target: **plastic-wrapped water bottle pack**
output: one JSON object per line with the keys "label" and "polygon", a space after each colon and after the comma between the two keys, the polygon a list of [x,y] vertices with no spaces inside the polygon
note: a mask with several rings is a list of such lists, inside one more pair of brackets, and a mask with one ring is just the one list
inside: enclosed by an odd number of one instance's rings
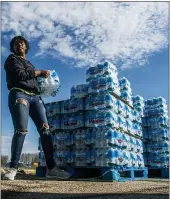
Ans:
{"label": "plastic-wrapped water bottle pack", "polygon": [[55,115],[54,115],[48,118],[48,121],[50,129],[51,132],[55,130],[61,129],[61,116],[57,114]]}
{"label": "plastic-wrapped water bottle pack", "polygon": [[97,78],[90,81],[88,85],[88,94],[95,93],[99,93],[97,92],[104,91],[113,92],[117,94],[118,95],[120,95],[120,91],[119,89],[117,80],[114,79],[110,77],[99,77],[101,78]]}
{"label": "plastic-wrapped water bottle pack", "polygon": [[117,103],[117,99],[110,94],[111,93],[100,92],[96,95],[90,95],[86,98],[85,103],[85,110],[106,110],[111,109],[116,112],[118,110]]}
{"label": "plastic-wrapped water bottle pack", "polygon": [[149,99],[145,101],[145,109],[149,109],[147,108],[151,109],[156,108],[163,106],[163,107],[166,106],[166,101],[163,97],[159,97],[157,98]]}
{"label": "plastic-wrapped water bottle pack", "polygon": [[60,114],[61,110],[59,109],[61,109],[61,105],[60,104],[62,103],[58,102],[51,102],[53,103],[49,103],[45,104],[46,113],[48,117],[51,116],[55,115],[56,114]]}
{"label": "plastic-wrapped water bottle pack", "polygon": [[84,97],[88,95],[88,84],[80,84],[82,85],[72,86],[71,91],[71,98],[79,98]]}
{"label": "plastic-wrapped water bottle pack", "polygon": [[66,149],[71,146],[72,146],[74,142],[73,139],[72,135],[67,131],[60,131],[62,130],[58,131],[53,137],[52,135],[53,145],[53,146],[55,149],[60,150]]}
{"label": "plastic-wrapped water bottle pack", "polygon": [[143,124],[147,126],[145,127],[147,127],[151,130],[152,128],[152,130],[154,129],[167,128],[168,126],[168,122],[169,120],[167,116],[157,116],[155,117],[149,117],[145,118],[145,124]]}
{"label": "plastic-wrapped water bottle pack", "polygon": [[93,111],[89,111],[86,113],[85,120],[85,127],[98,127],[108,125],[106,126],[111,126],[117,128],[119,127],[119,124],[117,122],[117,114],[111,111],[105,111],[101,112],[95,111],[97,112]]}
{"label": "plastic-wrapped water bottle pack", "polygon": [[74,98],[70,99],[62,101],[61,106],[61,111],[62,115],[64,113],[72,113],[80,111],[85,109],[84,107],[84,103],[85,103],[83,98]]}
{"label": "plastic-wrapped water bottle pack", "polygon": [[129,95],[131,96],[132,95],[132,91],[130,82],[124,77],[120,79],[119,80],[119,85],[121,92],[126,91],[128,94]]}
{"label": "plastic-wrapped water bottle pack", "polygon": [[164,108],[160,107],[162,108],[149,109],[145,109],[144,112],[145,116],[154,116],[163,115],[167,116],[168,114],[167,108]]}
{"label": "plastic-wrapped water bottle pack", "polygon": [[39,166],[46,167],[46,162],[44,153],[41,151],[40,151],[38,155],[38,160]]}
{"label": "plastic-wrapped water bottle pack", "polygon": [[68,162],[68,160],[69,162],[71,158],[70,155],[70,151],[66,149],[62,149],[64,150],[56,150],[54,153],[54,159],[57,167],[58,166],[65,166]]}
{"label": "plastic-wrapped water bottle pack", "polygon": [[52,96],[54,97],[58,91],[61,85],[60,86],[60,81],[58,76],[56,72],[54,71],[56,70],[52,70],[51,69],[50,74],[47,78],[43,77],[37,77],[37,79],[38,83],[41,96],[46,97]]}
{"label": "plastic-wrapped water bottle pack", "polygon": [[121,95],[120,95],[122,99],[123,99],[128,102],[129,105],[132,106],[133,106],[132,97],[128,92],[129,91],[123,90],[119,91],[121,92]]}
{"label": "plastic-wrapped water bottle pack", "polygon": [[132,92],[130,82],[124,77],[120,79],[119,78],[119,83],[120,91],[121,95],[120,95],[122,99],[123,99],[128,102],[131,106],[133,106],[132,97]]}
{"label": "plastic-wrapped water bottle pack", "polygon": [[85,126],[84,121],[84,113],[80,112],[76,113],[68,114],[62,114],[61,117],[61,129],[64,130],[72,130],[78,128],[84,127]]}
{"label": "plastic-wrapped water bottle pack", "polygon": [[87,82],[91,81],[94,78],[103,76],[104,77],[111,76],[109,77],[117,78],[117,74],[118,75],[116,66],[114,65],[110,62],[106,60],[107,61],[104,61],[100,63],[99,63],[94,67],[90,67],[86,72],[86,78]]}
{"label": "plastic-wrapped water bottle pack", "polygon": [[132,96],[133,106],[133,108],[137,110],[143,118],[144,115],[144,109],[145,103],[144,102],[144,98],[138,95],[136,96]]}
{"label": "plastic-wrapped water bottle pack", "polygon": [[169,141],[163,141],[159,143],[155,142],[151,142],[147,144],[147,152],[154,154],[160,154],[158,155],[165,154],[169,154]]}
{"label": "plastic-wrapped water bottle pack", "polygon": [[164,154],[157,156],[159,155],[156,155],[152,154],[154,155],[149,155],[147,160],[146,160],[148,165],[151,167],[166,168],[170,167],[169,166],[169,154]]}

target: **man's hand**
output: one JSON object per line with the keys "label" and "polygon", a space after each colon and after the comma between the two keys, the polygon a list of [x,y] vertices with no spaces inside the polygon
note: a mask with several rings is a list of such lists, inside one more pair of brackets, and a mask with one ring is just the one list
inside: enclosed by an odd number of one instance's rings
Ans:
{"label": "man's hand", "polygon": [[50,75],[50,71],[48,70],[36,70],[35,73],[35,77],[41,76],[46,78]]}

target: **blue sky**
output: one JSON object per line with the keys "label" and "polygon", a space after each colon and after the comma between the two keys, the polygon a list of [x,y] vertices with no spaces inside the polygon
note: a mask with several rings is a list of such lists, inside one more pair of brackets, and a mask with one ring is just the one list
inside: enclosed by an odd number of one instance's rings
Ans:
{"label": "blue sky", "polygon": [[[24,35],[30,42],[30,50],[26,58],[38,69],[55,69],[60,77],[61,83],[61,87],[56,97],[44,98],[44,102],[56,101],[70,98],[70,90],[73,85],[82,84],[86,82],[86,71],[88,67],[96,64],[102,57],[111,60],[118,67],[118,78],[125,77],[130,81],[132,90],[132,95],[141,95],[145,100],[151,98],[161,96],[168,100],[168,7],[168,3],[152,2],[142,2],[118,3],[114,2],[92,3],[88,2],[76,3],[64,3],[54,2],[50,3],[40,2],[31,2],[27,3],[23,2],[2,2],[2,54],[1,58],[2,68],[2,77],[1,81],[2,85],[2,154],[10,154],[10,145],[13,133],[13,127],[7,103],[8,97],[8,91],[6,87],[6,80],[4,68],[3,68],[5,60],[9,54],[9,42],[14,35]],[[28,132],[22,152],[37,152],[38,144],[38,133],[33,123],[29,119]]]}

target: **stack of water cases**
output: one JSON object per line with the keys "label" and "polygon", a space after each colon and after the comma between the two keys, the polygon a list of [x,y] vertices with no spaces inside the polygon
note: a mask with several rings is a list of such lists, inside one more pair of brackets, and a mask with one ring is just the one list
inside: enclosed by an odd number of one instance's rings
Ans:
{"label": "stack of water cases", "polygon": [[129,105],[133,106],[132,95],[131,85],[129,81],[124,77],[120,79],[119,78],[119,82],[120,92],[120,94],[121,92],[120,97],[125,100],[129,103]]}
{"label": "stack of water cases", "polygon": [[[58,166],[62,166],[69,165],[86,167],[89,166],[97,166],[102,167],[111,166],[134,167],[144,167],[142,139],[141,118],[139,112],[131,107],[128,103],[127,98],[124,101],[120,96],[121,96],[118,78],[117,68],[112,63],[105,61],[94,66],[89,68],[86,73],[87,83],[71,87],[71,95],[70,99],[58,102],[55,102],[46,104],[46,109],[55,151],[54,153],[54,157]],[[44,157],[42,151],[40,153],[40,166],[44,166]],[[40,145],[38,149],[42,149]]]}
{"label": "stack of water cases", "polygon": [[[117,71],[116,67],[106,60],[105,62],[99,64],[95,67],[92,67],[87,70],[87,81],[89,82],[88,95],[85,101],[85,128],[86,126],[84,139],[85,145],[90,145],[90,165],[93,166],[105,167],[110,166],[137,167],[144,167],[143,152],[142,142],[140,138],[142,137],[141,120],[139,121],[137,117],[138,116],[137,111],[135,112],[131,106],[119,97],[120,95],[120,91],[119,84],[117,76]],[[89,158],[89,150],[86,150],[86,154]],[[112,94],[116,93],[117,95]],[[139,125],[138,120],[140,123]]]}
{"label": "stack of water cases", "polygon": [[144,118],[143,117],[142,121],[144,136],[144,152],[145,165],[146,165],[151,168],[168,168],[169,166],[169,145],[168,130],[169,128],[168,123],[169,117],[168,119],[168,114],[166,102],[164,98],[160,97],[151,99],[145,101]]}
{"label": "stack of water cases", "polygon": [[102,63],[97,64],[95,67],[90,67],[86,72],[86,80],[89,84],[88,85],[88,92],[89,94],[94,93],[94,94],[99,92],[102,91],[108,91],[113,92],[120,96],[120,91],[118,78],[118,74],[116,66],[111,63],[107,61],[105,61]]}

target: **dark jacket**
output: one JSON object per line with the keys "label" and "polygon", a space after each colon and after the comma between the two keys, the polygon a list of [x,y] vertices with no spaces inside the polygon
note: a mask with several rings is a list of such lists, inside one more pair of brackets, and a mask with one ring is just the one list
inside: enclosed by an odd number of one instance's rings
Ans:
{"label": "dark jacket", "polygon": [[13,54],[12,54],[10,55],[9,55],[5,62],[5,63],[4,67],[6,72],[6,76],[7,86],[9,90],[14,87],[20,88],[25,90],[29,92],[32,92],[37,94],[39,93],[39,89],[37,80],[35,77],[35,67],[27,60],[21,58]]}

